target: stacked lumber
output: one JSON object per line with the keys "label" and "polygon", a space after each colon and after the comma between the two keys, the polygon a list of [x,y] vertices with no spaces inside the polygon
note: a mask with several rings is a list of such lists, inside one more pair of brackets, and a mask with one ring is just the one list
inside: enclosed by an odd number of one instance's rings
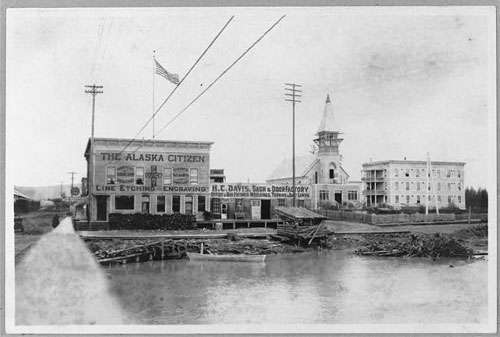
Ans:
{"label": "stacked lumber", "polygon": [[296,224],[290,224],[286,223],[284,224],[278,224],[277,231],[277,235],[296,239],[302,239],[306,240],[308,239],[312,239],[316,237],[323,237],[326,235],[332,234],[325,225],[321,224],[313,226],[300,226]]}

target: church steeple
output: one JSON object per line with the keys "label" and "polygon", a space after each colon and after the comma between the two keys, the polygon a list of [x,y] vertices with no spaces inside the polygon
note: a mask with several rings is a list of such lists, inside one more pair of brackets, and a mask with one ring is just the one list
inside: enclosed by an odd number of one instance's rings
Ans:
{"label": "church steeple", "polygon": [[335,117],[330,98],[329,94],[327,94],[325,105],[323,112],[323,116],[316,135],[318,137],[314,141],[317,145],[319,149],[318,155],[330,155],[339,156],[339,144],[344,140],[338,137],[341,132],[339,130],[338,124]]}

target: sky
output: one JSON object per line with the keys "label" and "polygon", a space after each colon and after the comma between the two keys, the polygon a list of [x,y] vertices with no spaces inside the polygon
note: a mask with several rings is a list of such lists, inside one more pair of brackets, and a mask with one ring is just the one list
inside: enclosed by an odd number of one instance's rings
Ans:
{"label": "sky", "polygon": [[[292,105],[284,100],[284,83],[302,84],[303,97],[296,107],[296,156],[307,154],[320,122],[326,97],[329,93],[344,140],[340,147],[344,168],[353,180],[360,180],[362,163],[380,160],[425,160],[428,151],[432,160],[465,162],[465,185],[477,188],[490,186],[494,174],[496,109],[495,11],[492,7],[304,7],[210,8],[9,9],[7,13],[6,48],[6,132],[7,178],[16,186],[35,186],[69,184],[74,170],[76,183],[86,174],[85,147],[91,133],[92,99],[83,86],[93,84],[102,85],[104,93],[97,95],[95,105],[95,137],[152,139],[153,127],[151,122],[138,134],[153,113],[176,86],[153,73],[153,50],[157,61],[167,70],[183,78],[227,21],[233,16],[233,20],[171,97],[158,112],[154,122],[157,139],[176,140],[214,141],[209,166],[224,169],[229,182],[264,182],[276,166],[292,155]],[[169,122],[283,15],[283,19],[213,86],[174,121],[158,133]]]}

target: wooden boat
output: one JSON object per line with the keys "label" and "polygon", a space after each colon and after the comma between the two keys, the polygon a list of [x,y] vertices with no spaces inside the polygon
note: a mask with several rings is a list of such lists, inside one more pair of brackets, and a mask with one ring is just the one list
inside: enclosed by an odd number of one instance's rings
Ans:
{"label": "wooden boat", "polygon": [[188,252],[187,255],[190,260],[220,261],[241,262],[265,262],[266,255],[256,255],[234,254],[226,254],[220,255],[212,254],[208,254],[192,253]]}

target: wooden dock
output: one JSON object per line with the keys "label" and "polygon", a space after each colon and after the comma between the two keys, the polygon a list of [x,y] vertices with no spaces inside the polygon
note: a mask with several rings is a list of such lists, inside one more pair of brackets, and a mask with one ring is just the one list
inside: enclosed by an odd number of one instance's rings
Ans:
{"label": "wooden dock", "polygon": [[97,232],[93,231],[82,231],[78,233],[82,238],[91,239],[180,239],[225,239],[234,236],[244,238],[254,238],[265,237],[276,233],[274,229],[270,229],[265,231],[242,233],[227,232],[221,233],[194,233],[190,234],[162,233],[134,232],[127,232],[123,231],[119,232],[111,232],[101,231]]}

